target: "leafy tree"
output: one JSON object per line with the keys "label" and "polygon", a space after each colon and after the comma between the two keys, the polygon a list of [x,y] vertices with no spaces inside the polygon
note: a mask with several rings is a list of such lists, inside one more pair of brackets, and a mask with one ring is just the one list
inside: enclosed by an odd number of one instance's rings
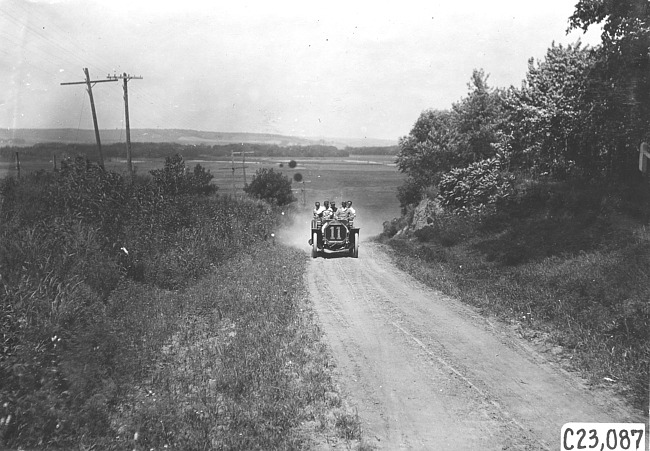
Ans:
{"label": "leafy tree", "polygon": [[482,70],[475,70],[468,86],[470,91],[467,97],[453,105],[452,110],[424,110],[408,135],[399,139],[399,151],[396,162],[399,170],[408,175],[405,184],[398,189],[398,196],[402,209],[421,200],[425,189],[438,184],[442,174],[456,167],[464,167],[475,161],[494,156],[499,149],[494,145],[502,141],[500,128],[503,114],[501,92],[490,89],[487,83],[487,77]]}
{"label": "leafy tree", "polygon": [[425,186],[418,182],[413,177],[409,176],[402,185],[398,186],[398,192],[397,197],[400,203],[402,214],[406,214],[408,206],[418,204],[423,199]]}
{"label": "leafy tree", "polygon": [[407,184],[400,198],[403,207],[413,201],[418,202],[420,198],[419,190],[437,183],[439,174],[453,167],[457,159],[453,148],[454,135],[452,115],[450,111],[430,110],[423,111],[408,136],[399,139],[399,152],[396,160],[398,169],[409,176]]}
{"label": "leafy tree", "polygon": [[261,168],[256,173],[251,182],[244,187],[244,191],[250,196],[267,201],[267,202],[281,206],[286,205],[296,200],[291,189],[291,180],[277,171],[275,173],[273,169]]}
{"label": "leafy tree", "polygon": [[150,171],[153,177],[155,184],[166,194],[174,195],[183,194],[207,194],[215,191],[218,187],[210,185],[213,175],[199,164],[196,165],[192,173],[188,173],[183,158],[180,154],[176,154],[166,158],[163,169],[154,170]]}
{"label": "leafy tree", "polygon": [[569,19],[571,29],[581,28],[585,31],[592,25],[599,24],[604,21],[603,30],[601,37],[604,47],[613,52],[632,57],[638,52],[639,56],[647,55],[648,46],[642,47],[650,37],[650,6],[647,0],[579,0],[575,6],[575,11]]}
{"label": "leafy tree", "polygon": [[500,127],[503,113],[501,91],[489,88],[487,81],[490,75],[485,75],[484,70],[474,70],[468,87],[470,91],[468,96],[457,103],[453,105],[453,120],[456,130],[456,151],[463,163],[458,166],[464,166],[469,163],[494,156],[495,152],[494,144],[499,141]]}
{"label": "leafy tree", "polygon": [[544,59],[536,62],[531,57],[525,80],[520,89],[511,89],[503,100],[509,115],[508,125],[504,129],[514,138],[515,146],[520,153],[519,164],[536,172],[549,173],[557,176],[567,176],[578,161],[581,168],[587,169],[596,164],[593,153],[594,148],[588,136],[593,136],[593,130],[587,130],[587,125],[595,107],[588,95],[591,73],[595,63],[595,52],[578,44],[565,47],[553,45],[548,50]]}
{"label": "leafy tree", "polygon": [[217,190],[218,187],[210,184],[211,180],[215,177],[209,172],[211,171],[206,169],[197,163],[194,168],[193,172],[189,178],[189,184],[192,189],[190,190],[198,194],[208,194]]}
{"label": "leafy tree", "polygon": [[601,151],[607,148],[608,170],[611,176],[626,177],[634,168],[634,158],[641,140],[650,140],[650,51],[650,3],[646,0],[579,0],[569,21],[571,29],[579,28],[586,31],[591,25],[603,23],[602,44],[600,51],[600,59],[597,66],[600,91],[594,91],[604,107],[601,116],[603,131],[599,140],[602,144]]}

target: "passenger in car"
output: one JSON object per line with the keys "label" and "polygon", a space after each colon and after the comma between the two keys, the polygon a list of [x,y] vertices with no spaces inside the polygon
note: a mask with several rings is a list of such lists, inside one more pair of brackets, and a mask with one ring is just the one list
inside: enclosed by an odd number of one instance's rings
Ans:
{"label": "passenger in car", "polygon": [[347,201],[348,219],[349,220],[354,220],[356,216],[356,212],[354,208],[352,206],[352,201]]}
{"label": "passenger in car", "polygon": [[346,203],[347,202],[343,201],[342,206],[338,208],[334,215],[335,219],[347,221],[348,212],[347,208]]}

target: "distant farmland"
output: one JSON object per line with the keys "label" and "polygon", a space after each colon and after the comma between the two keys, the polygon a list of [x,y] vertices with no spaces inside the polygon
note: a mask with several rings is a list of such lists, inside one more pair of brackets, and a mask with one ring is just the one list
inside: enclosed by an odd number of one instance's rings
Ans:
{"label": "distant farmland", "polygon": [[[334,200],[340,204],[341,200],[352,200],[359,214],[359,226],[363,228],[364,237],[380,233],[382,222],[400,216],[399,203],[396,196],[398,187],[402,182],[404,177],[397,169],[394,163],[394,157],[389,155],[350,155],[350,157],[316,158],[264,157],[247,156],[245,164],[246,181],[250,182],[256,171],[261,168],[271,168],[282,173],[293,180],[294,173],[300,173],[303,177],[304,183],[293,182],[294,194],[298,200],[296,207],[303,207],[303,199],[305,210],[310,210],[315,201]],[[233,165],[230,157],[210,158],[189,158],[184,161],[190,171],[197,163],[209,170],[214,176],[212,183],[219,187],[219,193],[232,194],[234,181],[234,194],[243,196],[244,178],[244,171],[241,154],[235,158],[235,169],[233,177]],[[151,169],[160,169],[164,163],[164,158],[134,158],[133,163],[136,174],[148,174]],[[21,162],[21,173],[26,174],[39,170],[51,171],[54,163],[49,157],[39,160],[29,159]],[[126,160],[122,158],[107,158],[105,162],[106,169],[119,173],[126,174]],[[0,162],[0,178],[17,175],[14,162]],[[291,159],[297,162],[296,168],[290,168],[288,164]]]}

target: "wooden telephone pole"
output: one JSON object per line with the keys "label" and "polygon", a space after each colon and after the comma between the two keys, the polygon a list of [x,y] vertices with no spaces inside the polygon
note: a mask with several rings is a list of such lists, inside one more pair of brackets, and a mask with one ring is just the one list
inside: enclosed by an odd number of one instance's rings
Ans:
{"label": "wooden telephone pole", "polygon": [[141,79],[144,77],[138,76],[132,76],[124,73],[121,75],[108,75],[107,78],[112,81],[116,81],[119,79],[123,79],[124,100],[125,104],[125,117],[126,137],[127,159],[127,164],[129,176],[131,179],[133,176],[133,171],[131,151],[130,132],[129,116],[128,101],[128,81],[132,79]]}
{"label": "wooden telephone pole", "polygon": [[246,153],[250,154],[254,154],[256,152],[252,151],[247,151],[241,150],[243,151],[232,152],[233,156],[232,164],[234,169],[232,170],[236,169],[234,165],[234,155],[242,154],[242,164],[241,168],[243,172],[243,178],[244,186],[248,185],[247,184],[246,167],[247,169],[245,158]]}
{"label": "wooden telephone pole", "polygon": [[99,157],[99,164],[102,169],[104,168],[103,153],[102,154],[101,144],[97,120],[93,96],[92,91],[92,83],[108,82],[117,81],[112,79],[106,80],[95,80],[91,81],[90,78],[88,68],[83,69],[86,79],[86,80],[82,82],[65,82],[60,85],[66,85],[87,84],[87,91],[89,95],[94,126],[96,140],[98,149]]}
{"label": "wooden telephone pole", "polygon": [[232,174],[232,189],[233,197],[234,197],[236,192],[235,189],[235,171],[236,169],[234,163],[234,152],[231,148],[231,154]]}
{"label": "wooden telephone pole", "polygon": [[232,181],[232,192],[234,197],[236,191],[236,187],[235,183],[236,175],[235,176],[236,171],[240,169],[240,167],[235,166],[235,154],[239,155],[241,152],[242,156],[242,164],[241,168],[243,172],[243,176],[244,186],[248,185],[247,184],[246,173],[245,154],[248,153],[254,154],[254,151],[239,151],[235,152],[235,151],[231,149],[231,161]]}

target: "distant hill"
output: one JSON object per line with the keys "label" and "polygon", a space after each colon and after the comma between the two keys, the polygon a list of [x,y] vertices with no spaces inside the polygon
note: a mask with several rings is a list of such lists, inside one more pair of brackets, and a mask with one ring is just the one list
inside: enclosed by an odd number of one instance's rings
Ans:
{"label": "distant hill", "polygon": [[[349,147],[367,147],[392,146],[396,144],[396,140],[391,140],[368,138],[307,138],[275,134],[224,132],[213,132],[179,129],[131,129],[131,142],[167,142],[183,144],[204,144],[208,145],[240,143],[267,144],[273,144],[284,147],[316,144],[334,146],[340,148]],[[29,146],[41,143],[62,143],[91,144],[95,143],[95,137],[94,130],[60,129],[0,129],[0,146]],[[102,144],[125,142],[125,131],[120,129],[101,130],[100,137]]]}

